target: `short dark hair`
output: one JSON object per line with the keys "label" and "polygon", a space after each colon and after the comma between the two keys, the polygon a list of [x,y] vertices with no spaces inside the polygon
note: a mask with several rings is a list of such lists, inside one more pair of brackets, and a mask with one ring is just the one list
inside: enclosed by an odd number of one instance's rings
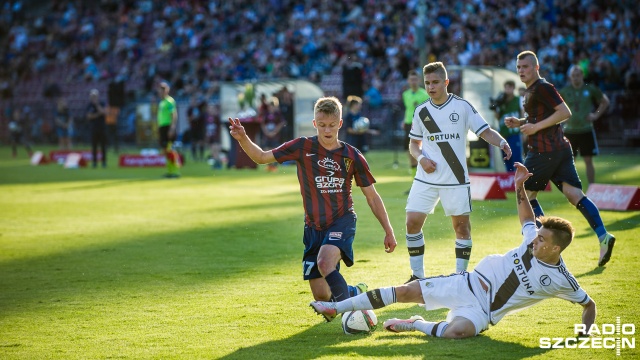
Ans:
{"label": "short dark hair", "polygon": [[433,62],[428,64],[423,67],[423,73],[424,75],[432,73],[436,73],[441,76],[446,80],[448,77],[446,69],[443,63],[441,62]]}
{"label": "short dark hair", "polygon": [[407,74],[407,77],[414,76],[418,76],[418,72],[416,70],[412,69],[413,70],[409,70]]}
{"label": "short dark hair", "polygon": [[559,217],[549,216],[543,216],[538,219],[544,228],[550,230],[553,235],[553,244],[560,246],[562,252],[565,248],[569,246],[575,234],[575,230],[572,225],[568,220]]}
{"label": "short dark hair", "polygon": [[510,86],[515,88],[515,82],[512,80],[507,80],[506,82],[505,80],[504,86]]}

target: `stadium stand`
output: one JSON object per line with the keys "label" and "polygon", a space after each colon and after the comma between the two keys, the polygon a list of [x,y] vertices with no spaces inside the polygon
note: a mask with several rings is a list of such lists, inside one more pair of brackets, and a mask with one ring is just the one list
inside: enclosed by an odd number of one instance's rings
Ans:
{"label": "stadium stand", "polygon": [[[280,0],[257,2],[247,0],[225,1],[168,0],[42,1],[5,1],[0,8],[0,140],[6,140],[8,116],[12,108],[28,106],[31,111],[34,141],[55,141],[50,130],[56,96],[66,96],[72,115],[83,119],[89,89],[96,88],[106,95],[110,81],[125,81],[127,100],[153,99],[153,86],[161,79],[169,80],[178,102],[198,93],[215,102],[220,82],[285,78],[303,78],[317,82],[326,94],[343,98],[341,60],[347,56],[362,62],[365,87],[375,78],[380,79],[383,102],[398,106],[407,69],[420,68],[419,52],[415,47],[417,29],[422,24],[417,15],[418,0],[316,2]],[[520,50],[531,49],[540,55],[543,76],[558,86],[566,84],[569,65],[577,62],[587,72],[586,81],[596,84],[614,99],[606,117],[597,126],[606,146],[620,145],[619,134],[623,130],[626,143],[640,140],[640,119],[637,96],[640,67],[640,16],[633,1],[570,0],[564,1],[438,0],[428,2],[425,28],[427,61],[439,60],[449,65],[490,65],[515,70],[515,56]],[[389,106],[371,109],[374,123],[389,115]]]}

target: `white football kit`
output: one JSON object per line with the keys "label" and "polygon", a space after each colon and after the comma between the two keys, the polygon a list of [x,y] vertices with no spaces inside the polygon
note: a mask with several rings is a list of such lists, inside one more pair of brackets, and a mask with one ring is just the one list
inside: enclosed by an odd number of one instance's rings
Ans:
{"label": "white football kit", "polygon": [[495,324],[509,313],[523,309],[533,305],[544,299],[556,297],[583,305],[587,304],[590,300],[589,296],[579,285],[577,281],[567,269],[561,257],[558,264],[547,264],[534,257],[532,253],[532,242],[538,235],[538,230],[534,222],[529,222],[524,224],[522,229],[523,241],[521,245],[503,255],[490,255],[481,260],[472,272],[478,275],[489,288],[488,306],[491,324]]}
{"label": "white football kit", "polygon": [[[422,155],[436,162],[436,171],[428,175],[420,165],[417,169],[416,180],[436,187],[463,187],[469,185],[469,177],[466,162],[466,148],[467,134],[470,129],[478,136],[490,127],[485,120],[474,108],[471,104],[456,95],[450,94],[447,100],[442,105],[434,105],[431,99],[419,105],[414,111],[413,122],[409,138],[422,141]],[[427,116],[426,107],[431,116]]]}
{"label": "white football kit", "polygon": [[534,222],[528,222],[523,225],[523,241],[521,245],[503,255],[490,255],[481,260],[471,273],[464,272],[445,276],[432,277],[419,280],[426,310],[444,308],[451,309],[447,317],[447,321],[460,316],[472,321],[476,329],[476,334],[488,329],[489,324],[495,325],[508,313],[524,309],[548,298],[556,297],[584,305],[591,299],[566,268],[562,258],[556,266],[541,262],[532,255],[532,243],[539,233]]}

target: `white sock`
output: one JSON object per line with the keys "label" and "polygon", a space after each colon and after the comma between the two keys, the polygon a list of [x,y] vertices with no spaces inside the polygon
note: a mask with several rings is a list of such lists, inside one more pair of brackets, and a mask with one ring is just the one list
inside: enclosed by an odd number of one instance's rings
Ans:
{"label": "white sock", "polygon": [[442,337],[442,335],[446,329],[448,327],[449,323],[445,321],[437,322],[431,322],[420,320],[416,320],[414,323],[414,328],[430,336],[438,337]]}
{"label": "white sock", "polygon": [[407,247],[410,257],[410,265],[412,270],[412,274],[420,278],[424,278],[425,277],[423,264],[424,260],[424,253],[425,245],[423,233],[421,230],[418,234],[406,234],[406,239]]}
{"label": "white sock", "polygon": [[336,309],[338,313],[343,313],[348,311],[377,309],[396,302],[395,288],[391,287],[375,289],[348,299],[336,303]]}
{"label": "white sock", "polygon": [[455,245],[456,259],[456,272],[458,273],[467,270],[472,248],[472,239],[466,240],[460,239],[456,239]]}

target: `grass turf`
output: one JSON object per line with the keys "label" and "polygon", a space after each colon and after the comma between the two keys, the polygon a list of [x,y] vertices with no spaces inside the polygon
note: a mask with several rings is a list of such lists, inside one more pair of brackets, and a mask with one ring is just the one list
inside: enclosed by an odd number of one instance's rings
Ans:
{"label": "grass turf", "polygon": [[[312,296],[301,276],[303,214],[294,166],[282,166],[277,173],[267,173],[262,169],[213,171],[204,163],[187,163],[181,179],[162,179],[163,168],[135,169],[116,168],[112,155],[109,168],[66,170],[57,165],[31,167],[25,156],[13,160],[7,147],[0,148],[0,359],[141,359],[285,359],[382,358],[395,359],[450,358],[527,358],[592,359],[615,358],[615,349],[540,349],[539,337],[572,337],[574,323],[580,323],[581,306],[553,299],[507,317],[477,338],[456,341],[430,338],[419,333],[391,334],[380,329],[369,336],[349,336],[342,334],[338,321],[326,325],[307,305]],[[598,305],[598,324],[617,322],[640,324],[637,269],[638,255],[632,244],[640,237],[640,212],[601,212],[606,226],[618,239],[612,260],[605,268],[597,268],[598,248],[596,238],[585,219],[555,190],[538,196],[546,213],[571,219],[577,229],[576,240],[564,253],[565,263]],[[355,187],[354,199],[359,218],[355,245],[356,265],[342,271],[349,284],[365,281],[372,288],[401,284],[410,274],[404,238],[404,207],[411,180],[401,153],[400,168],[394,169],[392,152],[372,152],[367,156],[400,244],[393,254],[384,254],[383,233],[360,191]],[[512,193],[507,201],[474,202],[472,217],[474,247],[470,269],[485,255],[505,252],[520,243],[519,226]],[[439,206],[424,227],[427,245],[426,268],[428,275],[448,274],[454,269],[453,229]],[[604,154],[595,158],[598,180],[604,183],[638,185],[640,177],[638,154]],[[380,322],[392,317],[407,317],[417,313],[429,320],[443,319],[446,311],[425,312],[417,306],[398,304],[376,311]],[[622,357],[640,357],[637,349],[621,349]],[[584,180],[582,160],[576,162]]]}

